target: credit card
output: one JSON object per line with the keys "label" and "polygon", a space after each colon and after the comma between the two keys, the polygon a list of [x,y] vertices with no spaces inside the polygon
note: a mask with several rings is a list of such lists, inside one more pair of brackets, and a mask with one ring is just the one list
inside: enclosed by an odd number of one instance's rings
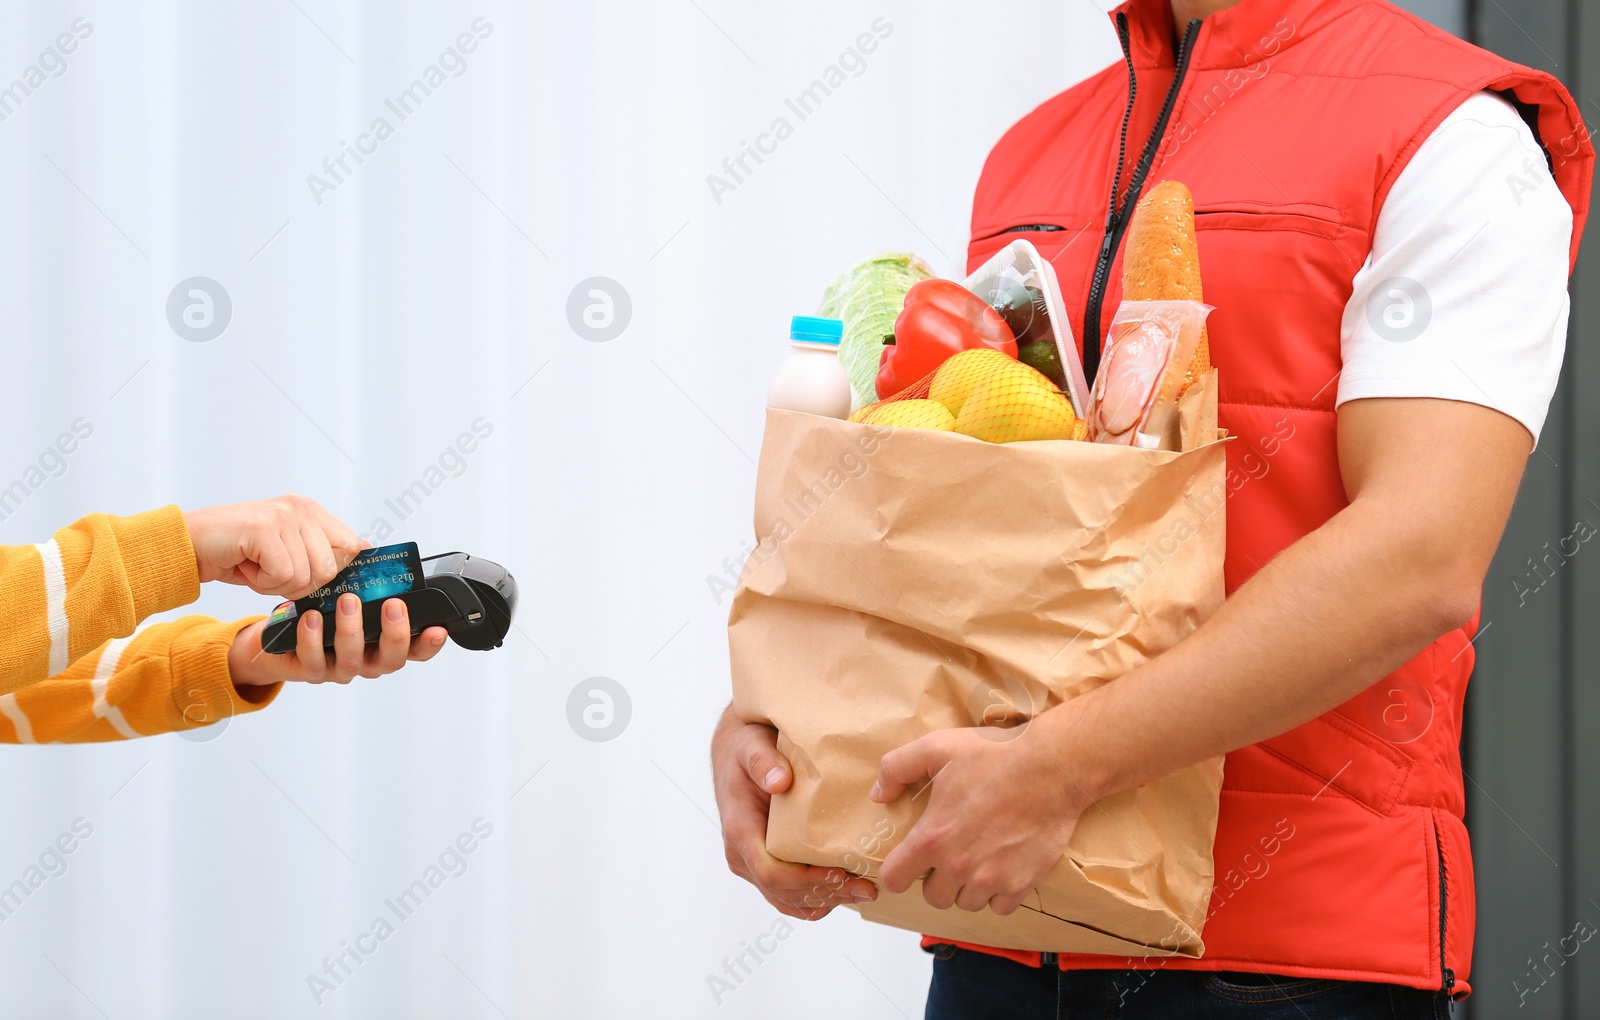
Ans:
{"label": "credit card", "polygon": [[309,595],[296,600],[294,604],[301,615],[311,611],[330,611],[335,608],[339,597],[347,592],[356,594],[362,602],[372,602],[400,595],[416,587],[422,576],[420,555],[416,543],[401,543],[367,550],[361,553],[328,584]]}

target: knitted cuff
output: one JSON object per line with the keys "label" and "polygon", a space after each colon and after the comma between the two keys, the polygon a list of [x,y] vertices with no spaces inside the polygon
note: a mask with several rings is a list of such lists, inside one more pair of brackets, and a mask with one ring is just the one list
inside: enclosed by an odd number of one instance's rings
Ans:
{"label": "knitted cuff", "polygon": [[116,539],[127,583],[132,596],[135,621],[191,603],[199,597],[199,582],[195,553],[182,513],[176,505],[170,505],[159,509],[124,517],[108,516],[109,526]]}

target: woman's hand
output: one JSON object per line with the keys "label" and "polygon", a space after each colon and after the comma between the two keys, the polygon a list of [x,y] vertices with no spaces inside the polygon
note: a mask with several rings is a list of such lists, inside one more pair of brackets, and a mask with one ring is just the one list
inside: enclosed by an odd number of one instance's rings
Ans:
{"label": "woman's hand", "polygon": [[406,605],[399,599],[388,599],[382,607],[382,630],[380,638],[371,648],[364,645],[361,604],[357,596],[348,593],[339,597],[336,613],[334,646],[331,652],[324,650],[321,614],[314,612],[302,616],[297,629],[297,648],[293,653],[273,654],[263,653],[261,641],[266,621],[259,621],[240,631],[229,651],[229,669],[236,688],[289,681],[349,683],[355,676],[374,678],[396,671],[408,661],[427,661],[439,651],[448,635],[444,627],[429,627],[412,639]]}
{"label": "woman's hand", "polygon": [[259,593],[293,599],[303,597],[329,581],[366,546],[351,529],[307,497],[290,495],[256,502],[226,505],[185,512],[184,517],[195,552],[199,580],[247,585]]}

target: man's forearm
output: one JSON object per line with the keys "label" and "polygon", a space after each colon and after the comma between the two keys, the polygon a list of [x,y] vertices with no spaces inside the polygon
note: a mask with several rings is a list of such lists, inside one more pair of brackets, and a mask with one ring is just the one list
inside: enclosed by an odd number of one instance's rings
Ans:
{"label": "man's forearm", "polygon": [[1357,502],[1282,553],[1244,585],[1193,635],[1137,670],[1044,715],[1034,723],[1058,752],[1060,766],[1096,799],[1138,785],[1191,764],[1278,735],[1347,701],[1401,665],[1441,634],[1466,623],[1475,610],[1481,577],[1434,536],[1396,521],[1387,506]]}

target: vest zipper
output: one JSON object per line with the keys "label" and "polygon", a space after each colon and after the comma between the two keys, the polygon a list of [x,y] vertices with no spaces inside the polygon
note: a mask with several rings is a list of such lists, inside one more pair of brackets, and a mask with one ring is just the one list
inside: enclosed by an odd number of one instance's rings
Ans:
{"label": "vest zipper", "polygon": [[1452,1015],[1454,1008],[1453,990],[1455,982],[1455,976],[1452,969],[1448,966],[1446,950],[1447,922],[1447,903],[1448,889],[1446,867],[1442,846],[1435,832],[1435,839],[1439,870],[1439,923],[1440,945],[1441,989],[1449,1004],[1449,1010]]}
{"label": "vest zipper", "polygon": [[1198,18],[1189,21],[1176,55],[1174,77],[1155,124],[1132,174],[1122,204],[1118,203],[1118,191],[1125,162],[1127,133],[1136,100],[1137,78],[1131,54],[1130,33],[1126,14],[1118,13],[1117,31],[1129,72],[1129,98],[1122,124],[1117,165],[1112,184],[1104,235],[1091,284],[1085,316],[1084,367],[1087,380],[1093,384],[1101,356],[1100,308],[1117,249],[1165,131],[1187,68],[1202,23]]}
{"label": "vest zipper", "polygon": [[1036,232],[1059,231],[1066,230],[1062,226],[1050,224],[1024,224],[1010,227],[1000,233],[1027,232]]}

